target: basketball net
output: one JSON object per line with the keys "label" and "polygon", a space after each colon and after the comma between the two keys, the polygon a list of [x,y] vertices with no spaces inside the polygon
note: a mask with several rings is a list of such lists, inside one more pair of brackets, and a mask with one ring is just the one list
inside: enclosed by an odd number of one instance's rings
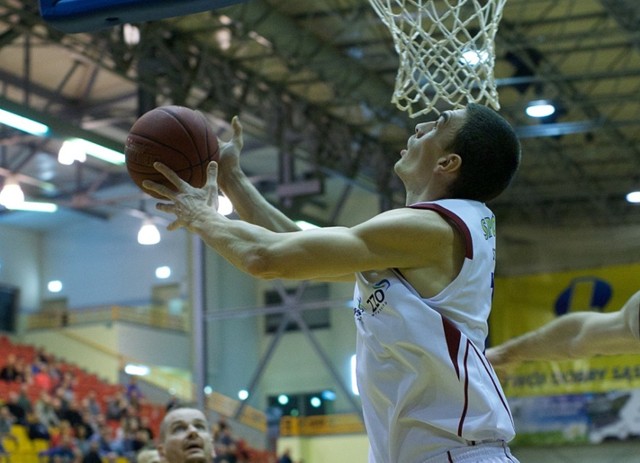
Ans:
{"label": "basketball net", "polygon": [[500,106],[493,72],[495,61],[494,39],[506,0],[368,0],[373,8],[392,34],[395,49],[399,56],[399,67],[395,83],[395,88],[391,102],[411,117],[417,117],[433,110],[439,114],[443,104],[457,108],[464,107],[469,101],[490,105],[497,110]]}

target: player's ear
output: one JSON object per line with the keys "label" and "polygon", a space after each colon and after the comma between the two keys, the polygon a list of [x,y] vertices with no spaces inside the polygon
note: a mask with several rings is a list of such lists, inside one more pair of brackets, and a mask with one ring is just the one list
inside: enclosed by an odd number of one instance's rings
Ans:
{"label": "player's ear", "polygon": [[438,169],[445,173],[452,173],[460,170],[462,162],[462,158],[458,154],[454,153],[449,153],[444,155],[438,159]]}

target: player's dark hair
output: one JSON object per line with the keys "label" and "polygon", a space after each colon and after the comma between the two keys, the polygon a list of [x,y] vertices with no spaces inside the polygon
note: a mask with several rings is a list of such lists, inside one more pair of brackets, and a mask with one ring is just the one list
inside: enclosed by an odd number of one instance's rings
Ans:
{"label": "player's dark hair", "polygon": [[519,141],[515,132],[509,123],[495,111],[480,104],[471,103],[467,106],[465,122],[456,135],[448,150],[459,155],[462,159],[460,175],[450,187],[449,196],[453,198],[468,199],[486,202],[496,197],[504,191],[510,183],[519,165],[521,156],[521,149]]}

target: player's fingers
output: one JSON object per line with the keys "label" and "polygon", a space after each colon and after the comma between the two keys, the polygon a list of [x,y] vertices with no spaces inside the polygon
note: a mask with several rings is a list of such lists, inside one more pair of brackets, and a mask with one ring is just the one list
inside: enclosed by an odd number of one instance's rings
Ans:
{"label": "player's fingers", "polygon": [[188,184],[182,180],[175,172],[168,167],[163,164],[159,162],[154,162],[153,167],[165,177],[174,185],[179,189]]}
{"label": "player's fingers", "polygon": [[173,231],[178,229],[182,227],[183,226],[182,222],[178,219],[176,219],[176,220],[172,222],[167,226],[167,230],[169,231]]}
{"label": "player's fingers", "polygon": [[218,190],[217,177],[218,169],[218,165],[215,161],[211,161],[207,168],[207,179],[205,184],[204,189],[206,193],[206,204],[210,207],[217,204]]}
{"label": "player's fingers", "polygon": [[238,116],[234,116],[232,120],[233,136],[232,141],[240,151],[243,146],[243,128]]}
{"label": "player's fingers", "polygon": [[164,197],[171,199],[175,198],[175,191],[174,191],[163,185],[157,183],[150,180],[144,180],[142,183],[142,187],[146,190],[156,193]]}

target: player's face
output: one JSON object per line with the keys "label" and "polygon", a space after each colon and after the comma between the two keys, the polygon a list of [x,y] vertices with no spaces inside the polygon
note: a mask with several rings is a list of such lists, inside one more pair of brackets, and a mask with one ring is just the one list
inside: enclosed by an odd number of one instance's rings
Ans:
{"label": "player's face", "polygon": [[208,423],[203,413],[196,409],[185,408],[172,411],[164,418],[164,439],[159,448],[161,454],[167,463],[210,463],[213,455],[213,445]]}
{"label": "player's face", "polygon": [[401,158],[397,162],[395,168],[397,174],[403,179],[409,176],[418,176],[418,178],[429,178],[438,159],[443,155],[448,154],[446,149],[451,145],[457,133],[463,125],[466,117],[466,108],[443,112],[437,120],[418,124],[416,125],[415,132],[408,140],[406,149],[401,151]]}

